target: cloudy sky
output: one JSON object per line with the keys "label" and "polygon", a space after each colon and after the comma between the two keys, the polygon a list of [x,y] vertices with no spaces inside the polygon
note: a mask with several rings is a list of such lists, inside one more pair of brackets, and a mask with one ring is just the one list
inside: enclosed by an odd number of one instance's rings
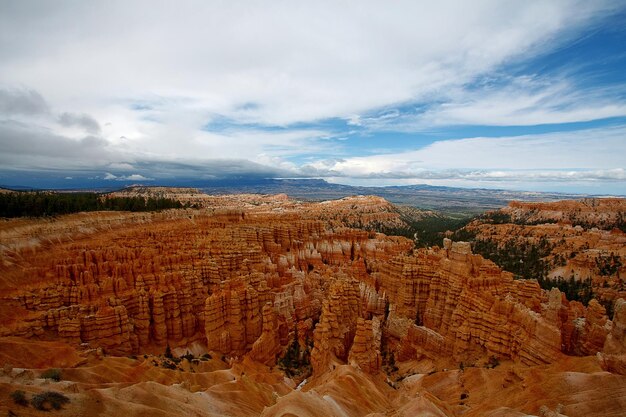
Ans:
{"label": "cloudy sky", "polygon": [[324,1],[0,1],[0,185],[75,187],[87,184],[166,183],[227,178],[314,177],[345,184],[376,185],[426,184],[476,187],[626,194],[626,1],[521,1],[487,0],[422,2]]}

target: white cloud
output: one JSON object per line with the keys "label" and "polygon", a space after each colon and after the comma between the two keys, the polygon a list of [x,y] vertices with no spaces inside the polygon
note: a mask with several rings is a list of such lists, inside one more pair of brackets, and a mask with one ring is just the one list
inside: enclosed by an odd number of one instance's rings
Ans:
{"label": "white cloud", "polygon": [[108,165],[108,169],[109,168],[113,170],[121,170],[125,171],[134,170],[134,166],[128,163],[122,162],[113,162]]}
{"label": "white cloud", "polygon": [[140,174],[133,174],[125,176],[117,176],[113,174],[106,172],[103,178],[105,180],[129,181],[152,181],[155,179],[153,178],[146,177]]}
{"label": "white cloud", "polygon": [[423,126],[461,124],[469,124],[511,126],[580,122],[615,117],[626,116],[626,106],[619,97],[626,92],[624,87],[577,89],[572,80],[566,78],[556,79],[547,79],[523,77],[517,77],[508,81],[504,86],[480,88],[475,90],[459,90],[445,103],[435,106],[424,114],[415,118],[414,123]]}
{"label": "white cloud", "polygon": [[344,158],[339,160],[319,160],[303,166],[303,171],[312,175],[331,177],[404,179],[457,179],[491,181],[513,180],[517,179],[532,180],[624,180],[624,168],[626,164],[626,127],[593,129],[574,132],[492,138],[473,138],[439,141],[418,150],[361,157]]}
{"label": "white cloud", "polygon": [[[6,169],[77,169],[105,172],[113,179],[147,180],[183,172],[211,177],[219,174],[218,167],[234,172],[315,174],[357,178],[434,179],[456,170],[462,180],[490,181],[513,171],[541,180],[539,171],[566,177],[568,172],[624,169],[623,133],[597,132],[608,136],[601,142],[585,135],[543,136],[442,141],[420,150],[358,158],[347,156],[343,139],[352,132],[335,132],[332,128],[316,127],[316,122],[326,118],[342,120],[355,129],[396,129],[408,131],[453,124],[525,125],[579,121],[626,115],[622,92],[581,88],[569,77],[522,76],[507,78],[499,73],[503,66],[550,50],[590,28],[621,5],[607,0],[504,1],[496,0],[417,2],[408,0],[390,3],[374,1],[263,2],[127,1],[100,2],[0,2],[0,165]],[[394,109],[413,103],[428,104],[426,111],[408,116]],[[302,166],[292,160],[316,154],[335,156]],[[492,76],[503,82],[470,88],[477,80]]]}
{"label": "white cloud", "polygon": [[28,36],[19,36],[14,43],[0,49],[0,82],[19,82],[36,89],[58,106],[70,111],[87,112],[103,120],[113,111],[119,112],[114,100],[165,98],[176,101],[179,108],[226,115],[236,120],[272,124],[285,124],[331,117],[352,117],[370,109],[423,98],[459,86],[513,58],[518,58],[549,46],[556,36],[576,28],[605,13],[612,2],[566,0],[550,2],[485,1],[445,1],[428,4],[408,0],[391,4],[364,0],[357,5],[331,1],[301,3],[281,1],[268,4],[254,1],[225,3],[182,1],[173,5],[150,2],[65,3],[4,6],[5,12],[0,14],[0,37],[7,39],[29,26]]}
{"label": "white cloud", "polygon": [[119,177],[118,180],[122,180],[139,181],[151,181],[154,179],[152,178],[144,177],[143,175],[137,174],[133,174],[123,177]]}
{"label": "white cloud", "polygon": [[554,75],[550,76],[497,76],[475,86],[454,86],[439,95],[435,102],[415,107],[407,105],[401,111],[395,110],[387,110],[382,113],[378,112],[365,116],[353,116],[348,119],[348,124],[363,126],[371,132],[382,131],[421,132],[436,128],[464,125],[503,126],[527,126],[583,122],[626,116],[626,105],[623,98],[626,94],[626,86],[622,85],[585,87],[579,87],[574,77],[566,75]]}

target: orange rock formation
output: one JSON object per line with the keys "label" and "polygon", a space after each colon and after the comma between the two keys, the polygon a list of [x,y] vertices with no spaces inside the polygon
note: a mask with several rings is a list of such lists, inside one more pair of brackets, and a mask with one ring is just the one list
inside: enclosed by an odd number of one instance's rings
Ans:
{"label": "orange rock formation", "polygon": [[[182,354],[187,350],[206,352],[233,365],[228,372],[190,363],[166,374],[191,391],[202,388],[208,396],[229,392],[239,409],[230,413],[246,415],[286,415],[287,411],[297,415],[361,415],[395,409],[400,416],[426,410],[433,415],[456,415],[458,411],[448,399],[449,392],[438,392],[433,380],[396,382],[393,375],[411,375],[416,368],[432,371],[505,362],[512,373],[504,375],[507,386],[532,378],[523,369],[567,364],[569,354],[592,356],[584,372],[598,372],[601,368],[623,374],[626,367],[626,303],[618,300],[612,322],[601,305],[592,301],[588,307],[567,300],[558,290],[543,291],[535,281],[514,280],[512,275],[472,252],[468,243],[445,240],[440,248],[414,250],[410,240],[352,228],[378,224],[397,225],[401,221],[391,205],[377,198],[363,197],[320,203],[301,203],[263,196],[264,204],[251,204],[251,196],[227,197],[216,207],[136,215],[94,213],[66,216],[44,227],[45,220],[16,220],[3,223],[0,233],[10,238],[2,248],[0,330],[1,339],[64,344],[85,353],[95,351],[114,356],[147,354],[141,365],[118,364],[112,359],[96,359],[133,373],[132,382],[149,381],[151,353],[162,353],[167,345]],[[295,339],[303,352],[312,340],[311,360],[313,379],[302,392],[278,377],[278,370],[270,370]],[[119,399],[162,388],[135,385],[128,393],[101,394]],[[381,400],[352,406],[341,400],[347,393]],[[626,389],[626,380],[618,378],[614,389]],[[197,378],[175,372],[202,372]],[[468,371],[472,378],[484,378],[483,373]],[[526,411],[539,412],[537,403]],[[235,392],[251,393],[248,399]],[[220,407],[229,407],[217,396]],[[78,369],[75,378],[85,378]]]}
{"label": "orange rock formation", "polygon": [[594,295],[607,306],[620,298],[626,298],[626,228],[626,199],[611,198],[543,203],[511,202],[508,206],[494,213],[508,220],[495,224],[489,220],[475,220],[465,228],[477,234],[476,239],[493,241],[502,246],[511,241],[518,245],[535,245],[543,240],[552,247],[551,252],[544,260],[548,265],[548,277],[552,279],[561,279],[590,280]]}

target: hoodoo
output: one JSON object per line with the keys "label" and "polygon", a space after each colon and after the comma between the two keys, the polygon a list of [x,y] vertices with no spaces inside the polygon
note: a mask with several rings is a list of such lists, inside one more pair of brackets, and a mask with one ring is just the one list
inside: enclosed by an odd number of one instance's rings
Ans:
{"label": "hoodoo", "polygon": [[[50,227],[42,228],[37,220],[5,222],[2,234],[12,237],[3,248],[2,281],[3,314],[1,332],[3,339],[32,344],[60,343],[85,356],[88,365],[63,372],[79,375],[94,366],[114,366],[113,357],[129,356],[141,358],[138,370],[161,365],[175,373],[199,372],[206,376],[192,384],[199,390],[213,390],[222,379],[216,371],[253,391],[269,385],[278,372],[294,380],[280,389],[287,393],[306,378],[307,395],[298,400],[315,404],[338,379],[366,379],[379,392],[417,389],[412,376],[425,373],[447,375],[450,369],[493,369],[493,378],[500,378],[498,363],[515,375],[535,369],[573,369],[588,373],[595,368],[623,375],[626,350],[624,300],[616,301],[614,318],[608,317],[604,307],[593,299],[588,305],[568,300],[558,289],[542,290],[535,280],[514,279],[514,275],[472,251],[469,243],[444,239],[441,246],[417,250],[409,239],[378,234],[369,226],[384,224],[395,227],[403,223],[398,214],[385,200],[360,197],[320,203],[302,203],[262,197],[263,204],[250,204],[252,197],[228,198],[231,206],[148,214],[113,218],[103,227],[99,214],[80,214],[56,219]],[[185,366],[158,355],[167,349],[204,358]],[[442,402],[429,379],[420,387],[430,408]],[[396,400],[398,410],[412,403],[402,395]],[[626,390],[626,380],[620,378],[614,390]],[[455,410],[440,406],[442,415],[455,415]],[[97,351],[101,365],[95,365],[89,355]],[[349,385],[339,384],[332,389],[347,390]],[[39,238],[33,242],[30,231],[36,230]],[[275,400],[260,400],[267,408]],[[18,359],[15,365],[26,366],[28,362]],[[219,368],[229,367],[230,378]],[[280,403],[297,394],[293,390]],[[571,362],[578,356],[587,362]],[[88,388],[79,384],[79,393]]]}

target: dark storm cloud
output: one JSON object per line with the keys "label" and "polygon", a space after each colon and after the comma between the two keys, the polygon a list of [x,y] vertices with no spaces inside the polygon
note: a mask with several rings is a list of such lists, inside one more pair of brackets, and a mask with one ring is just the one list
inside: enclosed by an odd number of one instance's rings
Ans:
{"label": "dark storm cloud", "polygon": [[45,113],[48,111],[48,106],[41,94],[34,90],[30,89],[0,89],[0,116],[5,115],[33,115]]}
{"label": "dark storm cloud", "polygon": [[170,161],[124,153],[112,147],[107,140],[97,135],[88,135],[81,138],[71,138],[55,133],[47,128],[13,120],[0,120],[0,183],[38,187],[45,183],[50,187],[65,186],[54,181],[71,177],[77,184],[81,181],[84,186],[114,179],[121,181],[166,181],[177,180],[206,181],[233,178],[271,178],[295,175],[291,171],[270,167],[243,159],[218,159]]}
{"label": "dark storm cloud", "polygon": [[78,139],[69,138],[55,134],[44,128],[31,126],[17,121],[0,121],[0,158],[0,164],[6,168],[17,168],[28,167],[30,163],[36,162],[36,166],[64,167],[81,166],[89,166],[98,161],[110,160],[113,155],[108,149],[108,142],[100,137],[91,135]]}
{"label": "dark storm cloud", "polygon": [[86,114],[78,114],[65,112],[61,114],[58,118],[59,123],[63,126],[68,127],[80,127],[90,133],[95,134],[100,133],[101,129],[99,123],[92,117]]}
{"label": "dark storm cloud", "polygon": [[256,163],[243,159],[208,159],[203,161],[197,161],[175,162],[160,160],[140,160],[133,164],[136,171],[147,173],[159,178],[178,178],[201,179],[207,180],[237,177],[263,177],[268,178],[292,176],[296,174],[291,171],[276,168]]}

